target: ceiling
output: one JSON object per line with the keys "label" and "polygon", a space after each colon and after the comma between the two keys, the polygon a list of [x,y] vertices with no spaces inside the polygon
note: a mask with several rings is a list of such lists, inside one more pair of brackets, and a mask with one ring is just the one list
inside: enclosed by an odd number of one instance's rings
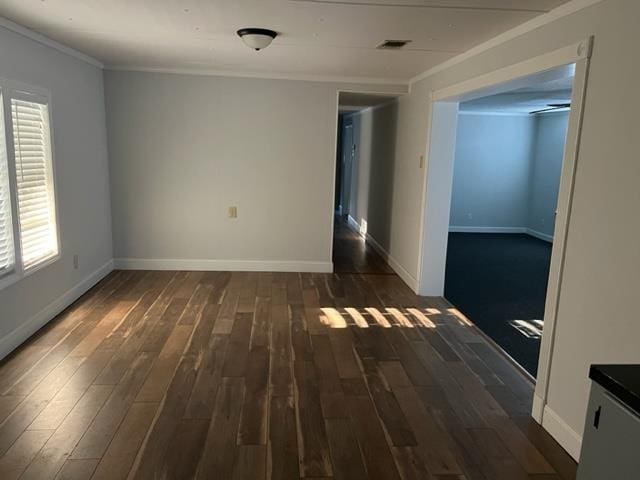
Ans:
{"label": "ceiling", "polygon": [[[0,0],[0,15],[93,57],[111,68],[232,72],[242,74],[353,78],[383,81],[404,81],[495,36],[563,4],[568,0]],[[267,50],[256,52],[247,48],[235,34],[237,28],[255,26],[274,29],[281,34]],[[379,50],[375,47],[387,39],[412,40],[400,51]]]}
{"label": "ceiling", "polygon": [[562,77],[539,83],[534,76],[531,84],[499,94],[486,96],[460,103],[459,108],[460,112],[518,114],[526,114],[547,108],[549,104],[570,103],[574,76],[574,68],[563,68],[556,69],[557,74]]}
{"label": "ceiling", "polygon": [[370,94],[351,92],[339,92],[339,111],[343,113],[363,110],[370,107],[374,107],[389,102],[399,95],[393,94]]}

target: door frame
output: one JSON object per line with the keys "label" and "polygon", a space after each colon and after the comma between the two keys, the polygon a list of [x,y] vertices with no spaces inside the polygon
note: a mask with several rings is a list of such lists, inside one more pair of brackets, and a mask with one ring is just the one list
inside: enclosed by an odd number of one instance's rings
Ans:
{"label": "door frame", "polygon": [[575,72],[572,94],[572,102],[564,153],[548,285],[545,304],[544,327],[540,350],[539,365],[531,417],[544,426],[549,382],[566,250],[566,244],[571,210],[584,108],[589,64],[594,37],[588,37],[582,41],[530,59],[442,89],[431,92],[428,134],[426,147],[427,161],[424,176],[420,225],[421,237],[419,257],[418,294],[440,296],[444,294],[444,278],[455,150],[455,133],[457,126],[457,106],[460,101],[503,92],[517,87],[518,82],[532,75],[540,74],[563,66],[575,64]]}
{"label": "door frame", "polygon": [[[342,211],[342,215],[350,215],[350,205],[354,158],[354,148],[355,144],[354,139],[354,128],[353,123],[343,123],[342,140],[342,153],[341,157],[342,165],[342,190],[341,195]],[[350,143],[349,145],[344,141],[347,137],[347,130],[350,130]],[[349,115],[347,115],[343,118],[343,122],[346,122]],[[346,149],[348,147],[348,152]]]}
{"label": "door frame", "polygon": [[[336,205],[335,204],[336,173],[338,157],[338,128],[339,124],[338,120],[340,107],[340,93],[346,93],[377,94],[398,97],[409,93],[409,84],[403,85],[399,83],[397,84],[391,84],[387,87],[376,88],[372,86],[371,88],[359,88],[337,87],[335,91],[334,105],[335,111],[335,115],[331,123],[333,131],[333,136],[331,145],[332,153],[331,184],[331,202],[329,228],[329,261],[333,263],[334,218]],[[377,107],[367,107],[370,108],[379,108]]]}

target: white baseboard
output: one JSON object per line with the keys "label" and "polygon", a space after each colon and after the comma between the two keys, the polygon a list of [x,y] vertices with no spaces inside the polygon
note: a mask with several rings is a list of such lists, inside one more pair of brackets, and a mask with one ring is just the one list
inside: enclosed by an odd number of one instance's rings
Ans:
{"label": "white baseboard", "polygon": [[553,241],[553,236],[525,227],[497,227],[475,226],[449,226],[449,232],[456,233],[512,233],[527,234],[536,238],[552,243]]}
{"label": "white baseboard", "polygon": [[0,340],[0,359],[5,357],[37,331],[54,318],[83,294],[114,269],[114,261],[110,260],[73,287],[67,291],[35,315]]}
{"label": "white baseboard", "polygon": [[360,225],[354,218],[349,215],[347,218],[348,224],[366,240],[376,251],[391,267],[406,284],[416,293],[418,289],[418,282],[410,273],[406,271],[394,257],[368,233],[364,235],[360,232]]}
{"label": "white baseboard", "polygon": [[273,261],[251,260],[224,260],[202,259],[155,259],[133,258],[116,258],[114,268],[128,270],[171,270],[204,271],[252,271],[297,272],[333,273],[333,262],[303,261]]}
{"label": "white baseboard", "polygon": [[542,425],[561,446],[577,461],[579,461],[582,440],[582,436],[577,433],[562,420],[562,418],[547,405],[544,408],[542,420]]}
{"label": "white baseboard", "polygon": [[404,269],[396,259],[385,249],[368,233],[365,237],[366,241],[374,248],[409,287],[415,292],[418,290],[418,282],[409,272]]}
{"label": "white baseboard", "polygon": [[476,226],[449,226],[449,232],[458,233],[527,233],[527,228],[523,227],[498,227]]}
{"label": "white baseboard", "polygon": [[539,396],[534,393],[532,405],[532,411],[531,416],[535,419],[537,423],[541,424],[542,422],[544,408],[545,404],[543,398]]}
{"label": "white baseboard", "polygon": [[347,218],[348,225],[350,226],[358,232],[360,232],[360,226],[356,220],[350,215],[348,215]]}
{"label": "white baseboard", "polygon": [[553,236],[531,229],[527,228],[527,229],[526,233],[534,237],[547,242],[553,243]]}

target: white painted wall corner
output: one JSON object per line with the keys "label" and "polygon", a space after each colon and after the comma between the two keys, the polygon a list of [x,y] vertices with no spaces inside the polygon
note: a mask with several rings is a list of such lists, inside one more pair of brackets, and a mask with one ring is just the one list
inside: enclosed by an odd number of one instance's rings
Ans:
{"label": "white painted wall corner", "polygon": [[553,236],[528,228],[527,227],[526,232],[526,233],[541,240],[553,243]]}

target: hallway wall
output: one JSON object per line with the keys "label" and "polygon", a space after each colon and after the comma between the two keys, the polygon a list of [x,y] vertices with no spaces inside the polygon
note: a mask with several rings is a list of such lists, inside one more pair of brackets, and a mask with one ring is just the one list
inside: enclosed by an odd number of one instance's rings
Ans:
{"label": "hallway wall", "polygon": [[393,191],[388,185],[393,182],[395,145],[397,118],[397,103],[389,104],[370,108],[350,115],[345,118],[345,124],[353,124],[354,142],[356,146],[356,156],[352,172],[351,197],[349,215],[360,225],[366,222],[368,235],[384,250],[390,249],[391,213],[393,202]]}

